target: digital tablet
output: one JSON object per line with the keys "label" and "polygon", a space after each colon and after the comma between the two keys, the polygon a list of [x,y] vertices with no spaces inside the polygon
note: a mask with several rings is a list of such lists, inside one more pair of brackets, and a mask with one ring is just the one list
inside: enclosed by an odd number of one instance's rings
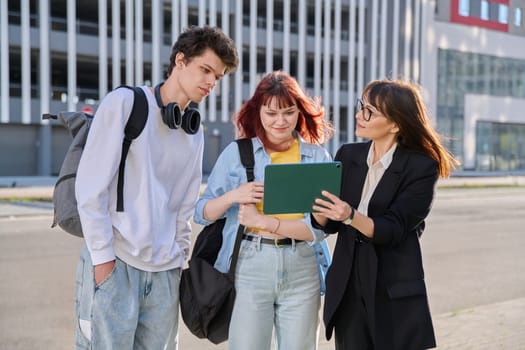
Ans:
{"label": "digital tablet", "polygon": [[323,162],[321,163],[301,163],[279,164],[270,164],[265,167],[263,211],[266,214],[303,213],[312,212],[312,207],[316,198],[322,198],[321,191],[326,190],[333,194],[340,196],[342,166],[340,162]]}

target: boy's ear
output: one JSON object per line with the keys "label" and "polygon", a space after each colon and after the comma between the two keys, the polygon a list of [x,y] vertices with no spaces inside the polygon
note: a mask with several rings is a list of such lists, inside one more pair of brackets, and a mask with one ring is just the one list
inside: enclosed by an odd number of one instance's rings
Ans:
{"label": "boy's ear", "polygon": [[186,59],[184,53],[180,52],[176,54],[175,61],[176,67],[181,67],[186,64]]}

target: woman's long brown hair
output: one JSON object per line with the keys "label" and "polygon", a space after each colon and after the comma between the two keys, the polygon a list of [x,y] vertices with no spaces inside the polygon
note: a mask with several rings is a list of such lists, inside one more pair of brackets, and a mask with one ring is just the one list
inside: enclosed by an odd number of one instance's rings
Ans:
{"label": "woman's long brown hair", "polygon": [[363,97],[388,118],[396,123],[399,128],[399,132],[397,136],[397,142],[400,147],[424,154],[436,160],[439,167],[439,173],[441,177],[448,177],[452,169],[459,163],[449,151],[442,144],[441,137],[432,125],[425,105],[418,86],[412,83],[399,80],[377,80],[369,83],[365,88],[363,92]]}

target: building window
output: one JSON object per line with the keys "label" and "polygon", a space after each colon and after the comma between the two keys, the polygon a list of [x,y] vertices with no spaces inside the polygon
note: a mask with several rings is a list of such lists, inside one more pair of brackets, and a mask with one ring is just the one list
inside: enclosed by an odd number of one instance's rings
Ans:
{"label": "building window", "polygon": [[520,27],[521,27],[522,21],[522,9],[520,8],[516,8],[515,11],[514,22],[515,26]]}
{"label": "building window", "polygon": [[459,3],[459,15],[466,17],[470,16],[469,15],[470,5],[470,0],[460,0]]}
{"label": "building window", "polygon": [[503,4],[501,4],[499,5],[498,18],[498,22],[506,24],[508,23],[508,6]]}
{"label": "building window", "polygon": [[[446,141],[446,147],[459,158],[463,158],[464,106],[464,94],[472,94],[487,95],[520,99],[525,98],[525,60],[514,59],[449,50],[438,49],[437,112],[437,128],[441,133],[451,138]],[[515,124],[509,132],[498,129],[492,134],[488,132],[486,127],[476,134],[476,139],[479,143],[476,151],[478,156],[476,170],[488,170],[486,163],[488,156],[500,159],[489,169],[496,170],[525,170],[525,124],[521,124],[519,129]],[[493,135],[498,145],[494,151],[490,148],[493,144],[488,135]],[[490,121],[487,127],[500,122]],[[485,164],[482,168],[479,164]]]}
{"label": "building window", "polygon": [[481,3],[481,19],[486,20],[490,19],[489,18],[489,5],[487,0],[482,0]]}

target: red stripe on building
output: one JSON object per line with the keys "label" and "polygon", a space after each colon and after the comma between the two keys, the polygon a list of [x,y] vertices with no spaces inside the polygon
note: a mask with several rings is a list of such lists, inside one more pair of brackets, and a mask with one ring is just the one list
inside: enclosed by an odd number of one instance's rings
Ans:
{"label": "red stripe on building", "polygon": [[[488,20],[484,20],[480,18],[467,16],[461,16],[459,13],[459,0],[451,0],[450,15],[450,21],[454,23],[458,23],[467,25],[472,26],[480,27],[493,30],[508,32],[508,24],[502,23],[496,21]],[[509,5],[510,0],[490,0],[489,2],[502,4]]]}

